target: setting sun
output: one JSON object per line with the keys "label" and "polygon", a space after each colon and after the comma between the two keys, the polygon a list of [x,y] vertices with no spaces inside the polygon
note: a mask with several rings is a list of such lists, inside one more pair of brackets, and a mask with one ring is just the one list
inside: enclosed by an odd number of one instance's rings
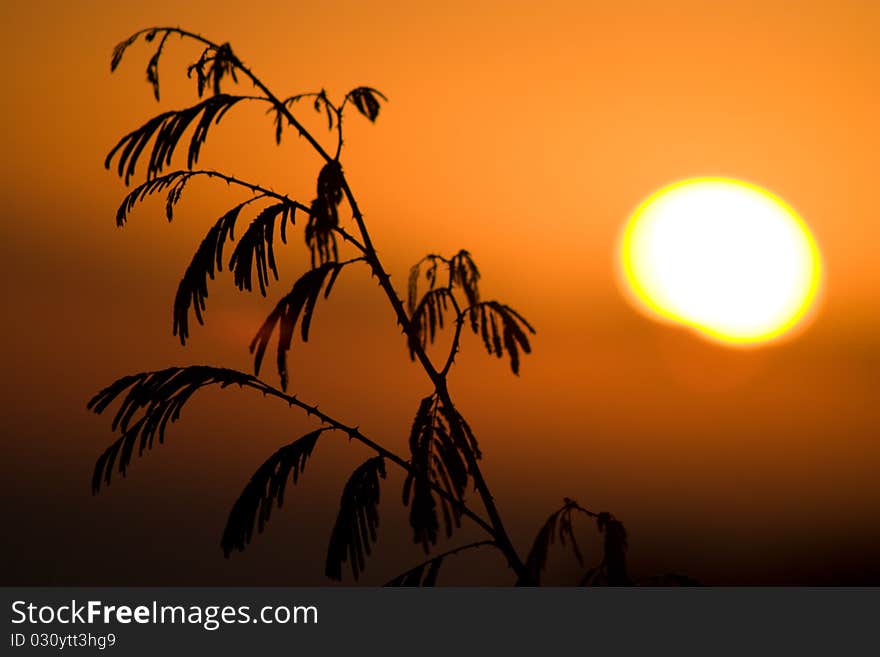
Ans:
{"label": "setting sun", "polygon": [[620,253],[622,271],[626,285],[640,307],[663,319],[691,327],[710,339],[733,344],[761,343],[780,337],[801,322],[814,303],[820,284],[821,266],[818,248],[806,224],[784,200],[761,188],[735,179],[700,178],[677,182],[654,193],[637,208],[624,229]]}

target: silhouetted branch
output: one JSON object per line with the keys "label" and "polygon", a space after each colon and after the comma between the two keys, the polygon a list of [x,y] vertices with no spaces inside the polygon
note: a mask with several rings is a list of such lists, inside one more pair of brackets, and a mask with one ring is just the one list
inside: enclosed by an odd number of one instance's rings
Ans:
{"label": "silhouetted branch", "polygon": [[[346,235],[338,226],[337,206],[344,197],[349,205],[361,239],[361,252],[386,295],[411,348],[411,354],[422,366],[434,385],[441,407],[448,410],[455,423],[450,429],[459,432],[458,440],[475,443],[470,429],[455,409],[447,388],[445,371],[438,371],[428,357],[420,337],[420,327],[411,320],[395,291],[374,247],[356,199],[337,160],[341,145],[341,107],[336,119],[340,138],[337,147],[337,158],[333,158],[293,115],[286,104],[280,100],[235,56],[228,44],[218,45],[198,35],[176,28],[154,27],[137,33],[115,49],[111,68],[115,68],[127,47],[142,34],[149,41],[162,31],[193,39],[207,46],[201,58],[189,71],[197,73],[200,94],[212,79],[214,94],[199,111],[222,115],[224,103],[219,85],[220,79],[239,70],[264,96],[255,99],[269,101],[276,112],[276,129],[280,131],[283,116],[327,163],[319,177],[318,196],[309,209],[310,225],[307,229],[307,238],[314,260],[323,264],[335,260],[335,234]],[[125,161],[131,174],[134,162],[152,134],[168,123],[174,129],[166,128],[167,135],[161,132],[151,161],[157,163],[148,170],[148,177],[155,177],[180,135],[176,132],[188,115],[160,118],[160,124],[145,126],[123,140],[125,149],[120,159],[120,175]],[[493,498],[480,471],[475,449],[464,452],[467,468],[489,516],[490,523],[485,527],[522,581],[528,574],[505,530]],[[518,350],[529,351],[522,325],[533,331],[523,319],[508,307],[499,305],[495,310],[502,323],[501,342],[510,355],[512,370],[518,371]],[[458,261],[449,260],[450,290],[454,284],[461,287],[471,306],[477,306],[476,281],[479,275],[466,252],[459,252]],[[375,120],[381,95],[369,88],[360,87],[346,97],[371,121]],[[282,313],[293,322],[282,322],[282,334],[279,340],[279,368],[296,320],[298,299],[290,298]],[[195,146],[195,157],[209,123],[203,116],[191,143],[191,157]],[[324,105],[332,128],[332,117],[328,100]],[[257,337],[265,350],[263,331]],[[322,179],[331,181],[332,185],[322,185]]]}
{"label": "silhouetted branch", "polygon": [[464,551],[485,546],[498,547],[494,540],[483,540],[464,545],[451,549],[421,563],[387,582],[384,586],[389,587],[432,587],[436,585],[436,579],[443,561],[447,557],[452,556]]}
{"label": "silhouetted branch", "polygon": [[156,438],[163,444],[168,423],[177,421],[184,405],[198,389],[211,385],[219,385],[222,389],[232,384],[241,387],[253,384],[250,376],[234,370],[202,366],[195,366],[186,368],[170,368],[123,377],[101,391],[89,401],[88,408],[100,415],[116,398],[126,393],[112,424],[112,430],[122,430],[122,436],[109,447],[97,460],[92,481],[92,490],[95,494],[100,488],[102,479],[109,486],[115,465],[124,477],[137,444],[139,457],[147,449],[151,449]]}
{"label": "silhouetted branch", "polygon": [[[97,461],[93,481],[93,494],[99,491],[102,481],[109,486],[114,467],[124,476],[138,439],[142,438],[138,456],[153,445],[153,439],[157,434],[162,444],[167,423],[176,421],[184,404],[197,390],[210,385],[218,385],[223,388],[233,385],[250,388],[299,408],[329,427],[337,430],[395,464],[408,474],[413,473],[413,466],[401,457],[367,437],[358,428],[344,423],[293,395],[288,394],[249,374],[227,368],[200,365],[184,367],[174,367],[152,372],[145,372],[121,378],[95,395],[88,404],[88,408],[99,415],[122,395],[123,401],[113,421],[112,428],[123,430],[123,436],[111,445]],[[470,518],[478,525],[493,536],[493,527],[461,501],[450,499],[464,515]],[[440,487],[432,484],[436,493],[449,499],[448,494]]]}

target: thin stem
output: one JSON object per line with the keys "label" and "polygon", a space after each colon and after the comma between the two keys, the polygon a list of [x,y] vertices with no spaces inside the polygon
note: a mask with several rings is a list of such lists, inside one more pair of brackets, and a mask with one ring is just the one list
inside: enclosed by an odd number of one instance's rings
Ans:
{"label": "thin stem", "polygon": [[401,575],[389,581],[385,586],[391,586],[391,583],[400,578],[404,575],[417,569],[422,568],[433,562],[446,557],[454,555],[463,551],[489,545],[493,546],[497,548],[497,543],[493,540],[481,540],[464,545],[448,550],[420,563],[406,571]]}
{"label": "thin stem", "polygon": [[342,118],[342,108],[338,108],[333,108],[336,113],[337,131],[337,146],[334,158],[338,163],[340,158],[343,145]]}
{"label": "thin stem", "polygon": [[462,329],[464,324],[467,310],[462,311],[454,295],[450,294],[451,301],[456,314],[455,330],[446,363],[440,373],[445,379],[454,362],[455,357],[460,348],[460,341]]}
{"label": "thin stem", "polygon": [[[233,176],[227,175],[215,170],[185,170],[184,173],[195,176],[200,175],[221,180],[227,183],[239,186],[249,190],[253,193],[276,199],[308,214],[311,209],[304,204],[260,185],[248,182]],[[350,243],[363,253],[365,253],[365,249],[362,243],[353,235],[341,227],[335,227],[334,231],[340,235],[344,240]],[[173,172],[162,177],[170,177],[182,172]]]}

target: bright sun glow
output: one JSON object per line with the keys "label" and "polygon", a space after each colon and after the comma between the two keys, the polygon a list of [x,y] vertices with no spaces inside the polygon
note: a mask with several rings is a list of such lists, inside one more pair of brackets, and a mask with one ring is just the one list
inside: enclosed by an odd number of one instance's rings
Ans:
{"label": "bright sun glow", "polygon": [[818,248],[806,224],[782,199],[756,186],[732,179],[700,178],[675,183],[656,192],[638,207],[624,229],[620,255],[624,281],[641,306],[657,316],[694,328],[706,337],[727,343],[744,344],[764,342],[779,337],[797,325],[809,311],[820,287],[821,263]]}

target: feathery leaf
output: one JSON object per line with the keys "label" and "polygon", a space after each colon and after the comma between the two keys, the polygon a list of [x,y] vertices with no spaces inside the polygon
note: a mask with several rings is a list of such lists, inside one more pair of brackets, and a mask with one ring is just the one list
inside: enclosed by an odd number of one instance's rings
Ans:
{"label": "feathery leaf", "polygon": [[552,514],[540,529],[526,560],[525,566],[535,584],[540,584],[541,573],[545,570],[550,545],[558,538],[564,547],[569,542],[576,558],[581,565],[585,561],[575,538],[572,521],[572,514],[578,512],[593,516],[593,514],[585,510],[572,500],[565,498],[563,506]]}
{"label": "feathery leaf", "polygon": [[252,273],[255,268],[261,295],[266,297],[266,289],[269,283],[269,270],[274,276],[275,280],[279,280],[273,245],[276,219],[280,216],[280,233],[282,242],[286,244],[286,228],[288,221],[293,224],[295,207],[288,203],[283,202],[268,206],[260,212],[240,238],[232,254],[229,265],[234,274],[235,283],[239,290],[250,292],[253,288]]}
{"label": "feathery leaf", "polygon": [[289,478],[296,484],[321,434],[328,429],[325,427],[309,433],[278,450],[258,468],[231,509],[228,520],[221,539],[221,546],[227,559],[233,550],[243,551],[253,538],[255,525],[258,533],[262,533],[269,520],[273,507],[277,505],[279,509],[283,506],[285,488]]}
{"label": "feathery leaf", "polygon": [[204,324],[202,313],[206,308],[205,300],[208,296],[207,279],[214,279],[215,271],[222,271],[223,250],[225,242],[234,238],[234,227],[242,208],[261,197],[253,197],[231,209],[218,220],[208,232],[195,253],[180,282],[175,298],[173,312],[173,334],[179,336],[181,344],[185,344],[189,334],[189,310],[192,305],[198,324]]}
{"label": "feathery leaf", "polygon": [[344,266],[354,261],[340,262],[328,262],[308,271],[296,281],[290,293],[283,297],[262,325],[250,345],[250,350],[255,356],[255,373],[259,374],[262,361],[269,342],[276,326],[279,326],[279,337],[277,355],[277,365],[282,387],[285,390],[288,382],[287,360],[286,356],[291,346],[295,326],[302,314],[301,335],[303,342],[308,341],[309,329],[317,300],[329,275],[330,279],[325,297],[339,272]]}
{"label": "feathery leaf", "polygon": [[311,252],[311,259],[312,267],[338,259],[336,236],[334,231],[339,225],[338,207],[343,197],[343,179],[341,165],[335,160],[324,165],[319,175],[317,183],[317,196],[310,205],[308,222],[305,229],[305,241]]}
{"label": "feathery leaf", "polygon": [[235,83],[237,80],[235,70],[238,65],[238,61],[233,54],[229,42],[216,47],[210,46],[203,51],[199,59],[187,68],[187,77],[191,79],[194,72],[196,76],[198,97],[202,97],[206,88],[210,85],[215,96],[221,95],[221,82],[227,76],[232,78]]}
{"label": "feathery leaf", "polygon": [[354,104],[358,111],[370,121],[374,123],[379,113],[380,105],[378,98],[380,98],[387,103],[387,99],[382,93],[375,89],[368,87],[358,87],[349,92],[346,96],[346,100],[351,100]]}
{"label": "feathery leaf", "polygon": [[[454,500],[462,503],[468,478],[467,454],[479,459],[479,451],[470,429],[455,409],[450,409],[440,401],[438,396],[432,395],[422,399],[414,419],[409,439],[412,469],[405,480],[403,491],[403,503],[410,506],[410,524],[414,532],[414,542],[420,543],[426,553],[437,542],[440,526],[432,484],[436,484]],[[461,513],[458,506],[445,497],[440,496],[440,504],[447,536],[451,536],[454,528],[460,526]]]}
{"label": "feathery leaf", "polygon": [[511,369],[515,375],[519,373],[520,359],[520,351],[527,354],[531,352],[531,348],[527,333],[535,334],[535,329],[517,312],[508,306],[495,301],[487,301],[471,306],[468,312],[471,328],[475,334],[480,335],[488,353],[500,357],[506,352],[509,358]]}
{"label": "feathery leaf", "polygon": [[329,542],[325,572],[328,577],[338,581],[342,579],[342,564],[349,560],[353,576],[356,581],[364,569],[366,556],[370,555],[372,544],[376,541],[379,522],[378,506],[380,499],[380,487],[379,478],[384,479],[386,475],[384,460],[380,455],[369,459],[355,470],[346,484],[341,497],[339,512]]}
{"label": "feathery leaf", "polygon": [[88,402],[88,408],[99,415],[118,397],[125,395],[112,423],[113,431],[119,429],[123,434],[97,459],[92,481],[92,493],[98,493],[102,481],[109,486],[114,469],[124,476],[137,446],[137,455],[141,456],[146,449],[151,449],[156,438],[163,444],[168,423],[178,420],[183,407],[196,391],[208,385],[218,385],[222,388],[232,385],[244,386],[253,383],[253,377],[235,370],[205,366],[175,367],[123,377],[99,392]]}
{"label": "feathery leaf", "polygon": [[114,157],[119,153],[117,169],[119,177],[124,177],[126,186],[134,174],[138,160],[149,142],[155,137],[155,141],[149,159],[146,175],[147,181],[156,178],[171,161],[175,149],[188,127],[199,117],[194,129],[190,142],[187,160],[187,168],[192,168],[197,163],[200,151],[211,125],[218,123],[229,109],[245,97],[219,94],[208,98],[194,106],[181,110],[169,111],[154,117],[137,129],[123,137],[110,152],[105,160],[105,168],[110,168]]}

